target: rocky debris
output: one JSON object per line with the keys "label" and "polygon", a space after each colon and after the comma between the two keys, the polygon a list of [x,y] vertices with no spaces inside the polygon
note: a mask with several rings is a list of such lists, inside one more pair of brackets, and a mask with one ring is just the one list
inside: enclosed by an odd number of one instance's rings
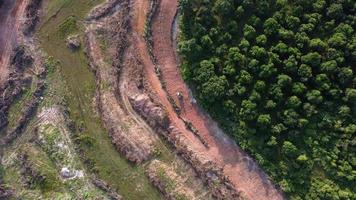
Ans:
{"label": "rocky debris", "polygon": [[26,35],[28,35],[32,33],[36,26],[39,21],[39,9],[41,6],[42,0],[29,0],[29,2],[26,7],[25,11],[25,15],[26,19],[25,18],[23,32]]}
{"label": "rocky debris", "polygon": [[[5,185],[4,186],[3,176],[2,178],[2,173],[0,173],[0,200],[3,200],[10,199],[11,196],[13,196],[13,191]],[[2,168],[3,167],[0,162],[0,168]],[[0,160],[2,160],[2,158],[0,155]],[[0,1],[1,3],[1,0]]]}
{"label": "rocky debris", "polygon": [[[169,142],[173,144],[178,152],[187,162],[191,164],[197,173],[208,185],[211,190],[213,195],[218,199],[225,200],[236,200],[241,198],[241,194],[237,191],[231,182],[228,177],[223,174],[223,169],[217,166],[217,164],[210,160],[204,157],[191,148],[186,140],[182,135],[183,135],[178,129],[171,125],[169,121],[162,126],[161,126],[163,118],[156,116],[164,116],[162,115],[157,115],[157,112],[152,112],[152,110],[156,110],[157,105],[152,102],[147,96],[143,95],[137,95],[141,97],[133,98],[131,100],[134,108],[150,125],[154,124],[155,131],[165,137]],[[151,120],[156,120],[155,122]]]}
{"label": "rocky debris", "polygon": [[78,35],[73,35],[75,36],[69,36],[66,41],[67,43],[67,47],[71,49],[71,50],[75,50],[79,48],[81,44],[79,39]]}
{"label": "rocky debris", "polygon": [[11,57],[11,65],[13,65],[18,70],[22,72],[23,72],[24,69],[32,65],[34,60],[33,59],[29,53],[26,50],[24,46],[19,46],[14,49],[14,52]]}
{"label": "rocky debris", "polygon": [[20,95],[24,88],[28,87],[32,81],[31,77],[24,74],[24,70],[28,68],[33,65],[33,59],[23,45],[22,46],[15,47],[11,56],[11,64],[12,66],[7,80],[4,84],[0,86],[0,130],[6,126],[8,122],[6,117],[8,110],[10,106],[16,98]]}
{"label": "rocky debris", "polygon": [[153,160],[150,164],[147,170],[147,172],[149,179],[152,183],[155,186],[164,194],[165,198],[166,199],[170,200],[183,199],[195,200],[196,199],[194,193],[190,187],[186,185],[182,177],[176,173],[173,169],[164,163],[158,160]]}
{"label": "rocky debris", "polygon": [[38,184],[42,184],[45,182],[46,178],[46,177],[39,172],[36,167],[37,166],[33,166],[29,160],[28,156],[27,154],[23,154],[19,156],[19,159],[22,163],[20,174],[24,177],[26,186],[31,189],[35,187]]}
{"label": "rocky debris", "polygon": [[157,127],[157,126],[161,127],[165,129],[169,127],[169,123],[170,123],[167,113],[162,108],[157,105],[153,103],[149,96],[145,94],[135,94],[129,98],[131,104],[135,111],[139,113],[148,123],[151,127]]}
{"label": "rocky debris", "polygon": [[192,165],[197,173],[208,185],[211,189],[213,194],[217,199],[226,200],[235,200],[242,199],[240,192],[236,191],[236,190],[231,181],[223,173],[223,169],[211,160],[204,157],[190,148],[187,142],[181,135],[182,135],[177,128],[172,126],[168,129],[168,133],[163,132],[165,137],[175,146],[179,154],[188,162]]}
{"label": "rocky debris", "polygon": [[97,20],[106,16],[109,15],[117,10],[120,5],[120,2],[124,1],[122,0],[108,0],[103,4],[102,4],[95,8],[90,12],[88,16],[88,20]]}
{"label": "rocky debris", "polygon": [[5,186],[1,184],[0,185],[0,200],[3,200],[10,199],[11,196],[13,196],[13,191],[10,190]]}
{"label": "rocky debris", "polygon": [[84,175],[83,171],[79,170],[72,170],[66,167],[63,167],[60,172],[61,177],[64,179],[73,179],[83,177]]}
{"label": "rocky debris", "polygon": [[92,181],[93,184],[97,187],[103,191],[108,195],[111,200],[122,200],[122,197],[113,190],[108,184],[101,180],[96,178],[93,178]]}
{"label": "rocky debris", "polygon": [[16,122],[17,126],[14,129],[7,131],[5,137],[1,138],[0,142],[0,146],[10,144],[13,140],[19,136],[35,112],[42,96],[43,92],[45,88],[45,84],[44,81],[39,81],[37,84],[35,92],[34,92],[31,100],[27,102],[21,112],[20,119]]}
{"label": "rocky debris", "polygon": [[[89,58],[91,67],[96,75],[97,89],[96,101],[99,112],[103,120],[105,125],[109,132],[113,143],[118,151],[126,157],[130,161],[136,163],[141,163],[151,158],[154,151],[153,138],[148,132],[130,113],[126,108],[125,103],[121,101],[118,79],[120,75],[121,58],[128,41],[126,37],[128,28],[129,17],[128,6],[123,6],[122,9],[118,10],[108,17],[102,19],[104,25],[94,28],[96,24],[91,24],[84,38],[86,53]],[[103,37],[110,42],[105,53],[109,53],[113,60],[112,65],[104,62],[101,50],[99,46],[97,37]],[[121,6],[128,2],[122,0]]]}

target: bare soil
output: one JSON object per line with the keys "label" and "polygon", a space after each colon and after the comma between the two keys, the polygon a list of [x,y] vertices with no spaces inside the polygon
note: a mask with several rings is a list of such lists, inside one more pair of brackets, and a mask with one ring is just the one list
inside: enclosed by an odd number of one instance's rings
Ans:
{"label": "bare soil", "polygon": [[0,65],[0,86],[5,82],[8,76],[8,69],[10,56],[12,52],[13,47],[16,42],[16,37],[19,25],[20,19],[18,18],[24,10],[23,0],[6,0],[0,8]]}
{"label": "bare soil", "polygon": [[[161,84],[155,73],[155,67],[151,60],[145,43],[142,37],[142,28],[136,26],[142,24],[144,20],[140,14],[146,1],[134,1],[134,7],[136,10],[134,17],[138,21],[134,23],[133,32],[135,45],[141,56],[145,68],[146,76],[161,102],[167,110],[170,118],[175,127],[179,129],[183,135],[189,142],[189,146],[197,152],[207,158],[216,162],[219,167],[223,168],[223,173],[230,179],[237,191],[241,191],[243,195],[248,199],[283,199],[283,195],[273,184],[268,178],[266,174],[257,166],[256,162],[245,153],[227,136],[223,133],[212,119],[206,114],[194,103],[190,99],[189,89],[181,77],[178,60],[175,54],[174,44],[172,42],[172,27],[178,4],[176,0],[161,0],[158,10],[153,19],[152,27],[153,45],[153,53],[161,70],[163,78],[166,83],[168,94],[174,98],[183,111],[181,117],[191,122],[198,131],[201,136],[208,144],[208,148],[202,144],[192,132],[187,131],[182,120],[178,118],[167,98],[165,91],[161,88]],[[176,95],[178,91],[184,96],[183,100],[179,100]]]}

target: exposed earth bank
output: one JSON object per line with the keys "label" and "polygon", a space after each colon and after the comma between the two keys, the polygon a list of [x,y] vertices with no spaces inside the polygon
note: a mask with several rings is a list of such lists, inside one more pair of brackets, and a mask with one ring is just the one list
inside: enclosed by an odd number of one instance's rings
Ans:
{"label": "exposed earth bank", "polygon": [[[92,10],[84,21],[80,21],[85,32],[78,28],[77,33],[63,40],[72,56],[84,50],[90,67],[95,77],[95,96],[91,107],[78,108],[80,113],[94,108],[110,136],[111,141],[116,150],[136,167],[145,172],[144,177],[161,192],[165,199],[262,199],[275,200],[284,199],[283,195],[251,158],[240,149],[194,101],[187,86],[181,77],[174,39],[178,3],[174,0],[108,0]],[[110,171],[110,167],[97,170],[82,150],[84,144],[89,150],[94,143],[103,145],[102,141],[98,141],[84,134],[88,131],[82,124],[91,122],[72,121],[70,108],[66,108],[66,102],[58,102],[54,99],[64,94],[52,89],[58,83],[47,77],[47,73],[52,77],[61,61],[46,56],[39,47],[33,35],[36,25],[40,19],[40,8],[43,3],[39,0],[7,0],[0,7],[0,38],[0,144],[6,151],[1,153],[2,157],[1,162],[7,171],[4,178],[10,182],[11,188],[4,188],[2,174],[0,174],[0,195],[19,197],[23,194],[42,199],[44,191],[52,191],[49,196],[57,196],[79,198],[100,196],[104,199],[121,199],[120,188],[95,177],[100,170],[106,173],[117,173]],[[135,186],[135,192],[140,193],[143,186],[139,184]],[[63,6],[51,18],[55,19]],[[65,20],[70,24],[74,17]],[[36,109],[40,105],[39,113]]]}

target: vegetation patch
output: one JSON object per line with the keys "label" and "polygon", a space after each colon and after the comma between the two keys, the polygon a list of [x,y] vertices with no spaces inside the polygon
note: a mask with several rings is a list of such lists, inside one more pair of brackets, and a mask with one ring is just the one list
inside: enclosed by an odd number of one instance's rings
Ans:
{"label": "vegetation patch", "polygon": [[356,59],[355,10],[355,2],[347,0],[330,1],[326,0],[262,0],[258,1],[242,0],[214,0],[210,1],[190,0],[180,0],[180,7],[182,14],[180,27],[181,31],[179,51],[183,58],[183,67],[184,77],[193,85],[200,102],[238,143],[245,150],[252,154],[259,163],[291,199],[356,199],[355,176],[356,88],[355,63]]}
{"label": "vegetation patch", "polygon": [[[48,1],[47,7],[57,11],[56,17],[44,17],[50,19],[43,23],[38,34],[44,51],[50,56],[59,61],[55,71],[49,80],[49,87],[44,102],[49,105],[54,104],[57,102],[67,107],[72,124],[73,134],[71,136],[80,155],[90,172],[94,172],[97,177],[103,180],[122,195],[126,199],[160,199],[161,195],[149,182],[144,173],[143,166],[133,166],[123,158],[121,157],[112,144],[108,132],[103,126],[101,120],[94,110],[94,102],[95,84],[94,75],[89,68],[87,59],[81,47],[75,52],[70,51],[66,46],[64,39],[73,33],[80,34],[84,27],[79,21],[85,18],[89,10],[103,1],[99,0],[93,0],[89,1],[85,0],[70,1],[63,6],[56,1]],[[71,27],[71,31],[64,30],[67,26]],[[138,186],[133,190],[132,185]],[[57,24],[61,24],[60,28]]]}
{"label": "vegetation patch", "polygon": [[76,32],[78,28],[77,21],[75,17],[73,16],[69,16],[64,22],[59,25],[59,28],[58,33],[60,38],[65,38],[67,36]]}

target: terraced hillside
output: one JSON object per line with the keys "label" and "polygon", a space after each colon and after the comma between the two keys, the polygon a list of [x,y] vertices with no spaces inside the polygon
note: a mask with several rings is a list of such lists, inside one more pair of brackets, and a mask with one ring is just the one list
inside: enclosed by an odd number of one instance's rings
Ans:
{"label": "terraced hillside", "polygon": [[242,151],[218,126],[196,102],[180,74],[180,62],[176,52],[176,42],[178,31],[178,2],[173,0],[3,0],[0,10],[0,40],[0,68],[0,142],[1,148],[0,199],[150,199],[204,200],[215,199],[266,199],[270,200],[284,199],[284,195],[249,155]]}

